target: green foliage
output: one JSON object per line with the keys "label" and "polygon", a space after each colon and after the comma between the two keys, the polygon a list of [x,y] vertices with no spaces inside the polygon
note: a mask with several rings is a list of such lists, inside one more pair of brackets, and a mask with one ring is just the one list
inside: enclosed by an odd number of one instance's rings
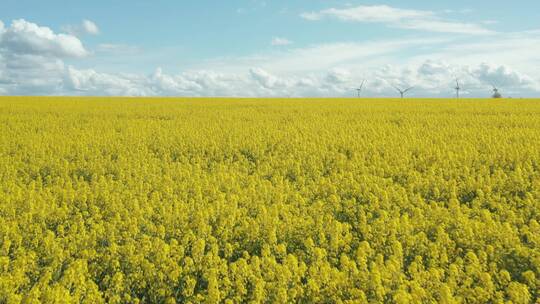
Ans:
{"label": "green foliage", "polygon": [[534,303],[540,296],[540,103],[529,100],[498,101],[292,100],[211,100],[64,98],[7,98],[0,99],[0,303],[462,303]]}

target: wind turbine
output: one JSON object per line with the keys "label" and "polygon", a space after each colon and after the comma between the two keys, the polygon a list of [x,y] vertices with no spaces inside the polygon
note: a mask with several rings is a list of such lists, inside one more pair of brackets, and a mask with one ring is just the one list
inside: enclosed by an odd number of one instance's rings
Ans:
{"label": "wind turbine", "polygon": [[361,94],[363,88],[366,81],[367,80],[363,79],[361,84],[360,87],[355,89],[357,92],[357,97],[360,98],[360,94]]}
{"label": "wind turbine", "polygon": [[502,96],[499,91],[497,87],[495,85],[491,84],[493,88],[493,93],[492,98],[497,99],[503,98],[502,97]]}
{"label": "wind turbine", "polygon": [[395,89],[399,92],[402,99],[404,98],[404,94],[413,89],[415,87],[410,87],[404,90],[396,86],[392,85]]}
{"label": "wind turbine", "polygon": [[460,92],[461,88],[459,83],[459,79],[457,78],[455,79],[456,83],[456,87],[454,88],[456,91],[456,98],[459,99],[460,97]]}
{"label": "wind turbine", "polygon": [[468,73],[470,76],[484,84],[488,84],[492,87],[493,95],[492,93],[492,98],[496,99],[500,99],[503,98],[503,97],[499,91],[499,90],[495,85],[493,82],[489,81],[483,80],[476,76],[472,73],[469,70]]}

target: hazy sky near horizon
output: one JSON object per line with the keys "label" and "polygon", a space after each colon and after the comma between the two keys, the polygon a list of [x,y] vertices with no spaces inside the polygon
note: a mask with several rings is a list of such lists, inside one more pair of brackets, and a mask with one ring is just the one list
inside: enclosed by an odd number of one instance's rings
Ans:
{"label": "hazy sky near horizon", "polygon": [[499,86],[503,95],[515,97],[540,97],[540,2],[534,0],[512,1],[345,1],[323,0],[271,1],[249,0],[213,1],[57,1],[3,0],[0,12],[0,95],[98,95],[155,96],[353,96],[358,85],[367,78],[364,96],[396,96],[394,86],[415,86],[409,96],[454,96],[455,78],[459,78],[465,96],[477,97],[490,96],[492,85]]}

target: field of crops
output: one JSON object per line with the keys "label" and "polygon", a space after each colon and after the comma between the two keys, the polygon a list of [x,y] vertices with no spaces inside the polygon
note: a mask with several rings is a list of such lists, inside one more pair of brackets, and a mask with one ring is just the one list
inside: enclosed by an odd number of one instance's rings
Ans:
{"label": "field of crops", "polygon": [[228,99],[140,99],[4,97],[0,99],[0,303],[106,303],[488,303],[535,303],[540,295],[540,100],[444,100],[276,99],[270,100]]}

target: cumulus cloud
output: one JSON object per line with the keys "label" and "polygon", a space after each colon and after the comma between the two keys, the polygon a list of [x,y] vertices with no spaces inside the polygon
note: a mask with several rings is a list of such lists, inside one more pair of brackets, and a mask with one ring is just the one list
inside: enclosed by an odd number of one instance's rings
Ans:
{"label": "cumulus cloud", "polygon": [[69,92],[74,92],[80,95],[91,95],[130,96],[144,96],[153,95],[150,88],[145,85],[146,78],[135,75],[128,75],[101,73],[91,69],[79,70],[69,65],[64,74],[63,83],[64,89]]}
{"label": "cumulus cloud", "polygon": [[428,76],[428,77],[437,75],[444,74],[450,71],[451,67],[447,64],[443,62],[437,62],[429,60],[427,60],[427,61],[421,64],[418,69],[418,73],[422,75]]}
{"label": "cumulus cloud", "polygon": [[5,52],[12,54],[35,54],[59,57],[85,57],[88,53],[82,43],[77,37],[66,34],[55,34],[50,28],[39,26],[37,24],[29,22],[23,19],[19,19],[12,22],[11,26],[5,29],[1,37],[0,44],[0,48]]}
{"label": "cumulus cloud", "polygon": [[71,35],[54,33],[50,28],[37,25],[22,19],[12,21],[10,26],[6,28],[3,24],[0,28],[0,85],[5,93],[14,94],[62,94],[62,80],[65,70],[63,58],[80,58],[86,56],[88,52],[79,39]]}
{"label": "cumulus cloud", "polygon": [[362,5],[358,6],[340,9],[338,8],[331,8],[315,12],[306,12],[299,15],[304,19],[312,21],[317,21],[326,18],[332,18],[344,21],[352,22],[373,23],[382,23],[397,28],[447,33],[474,34],[491,34],[493,32],[478,24],[457,22],[444,19],[436,13],[432,11],[404,9],[383,5]]}
{"label": "cumulus cloud", "polygon": [[83,20],[82,24],[82,28],[84,32],[88,34],[95,35],[99,34],[99,29],[95,23],[89,20]]}
{"label": "cumulus cloud", "polygon": [[26,95],[41,94],[45,95],[56,94],[61,94],[62,82],[62,78],[64,71],[64,64],[62,60],[55,58],[45,58],[41,56],[32,54],[10,54],[6,59],[1,67],[3,76],[3,80],[0,80],[0,87],[3,87],[9,94],[20,95]]}
{"label": "cumulus cloud", "polygon": [[464,95],[489,97],[491,89],[490,84],[495,78],[503,93],[515,93],[517,89],[533,91],[535,83],[530,77],[500,65],[484,63],[473,66],[461,66],[427,60],[421,64],[404,66],[388,65],[360,73],[342,68],[306,75],[278,75],[261,68],[253,68],[245,73],[219,73],[208,71],[189,71],[177,74],[166,74],[159,68],[152,74],[147,76],[135,75],[119,75],[101,74],[92,70],[78,71],[72,67],[68,68],[69,77],[66,83],[67,88],[86,95],[168,96],[354,96],[355,92],[351,89],[359,85],[365,77],[368,81],[364,91],[366,96],[397,96],[393,86],[414,86],[415,90],[410,92],[410,96],[437,96],[444,97],[453,96],[454,77],[460,77]]}
{"label": "cumulus cloud", "polygon": [[523,88],[534,88],[536,85],[535,81],[529,76],[513,70],[509,67],[504,65],[491,65],[486,63],[482,63],[469,71],[469,73],[483,83],[484,83],[499,87],[503,87],[516,89]]}
{"label": "cumulus cloud", "polygon": [[149,83],[152,90],[156,95],[188,95],[197,92],[197,95],[204,91],[205,87],[208,88],[204,83],[200,83],[196,80],[186,78],[186,77],[181,75],[173,76],[164,74],[161,68],[157,68],[153,75],[149,78]]}
{"label": "cumulus cloud", "polygon": [[258,84],[263,87],[267,89],[275,89],[279,88],[284,87],[287,85],[286,81],[275,76],[271,74],[265,70],[260,68],[254,68],[250,69],[250,74],[253,80]]}
{"label": "cumulus cloud", "polygon": [[90,20],[85,19],[80,23],[82,24],[74,25],[69,25],[62,27],[63,30],[71,35],[79,37],[85,35],[98,35],[100,32],[99,28],[96,24],[96,23]]}
{"label": "cumulus cloud", "polygon": [[427,60],[419,65],[399,66],[389,65],[381,68],[375,71],[375,77],[382,79],[389,85],[405,86],[410,85],[415,87],[415,94],[419,96],[451,96],[455,79],[458,78],[464,95],[488,97],[492,88],[492,84],[500,88],[507,94],[518,95],[537,94],[538,90],[538,82],[534,80],[526,74],[513,70],[506,66],[492,63],[482,63],[474,65],[457,65],[442,61],[437,61]]}
{"label": "cumulus cloud", "polygon": [[196,96],[255,96],[256,87],[252,82],[250,86],[246,84],[249,77],[244,74],[246,73],[225,73],[208,70],[198,70],[196,71],[189,71],[181,73],[178,77],[183,80],[195,83],[199,85],[201,89],[197,91],[190,91]]}
{"label": "cumulus cloud", "polygon": [[271,42],[271,45],[274,46],[283,46],[292,44],[292,41],[289,40],[285,38],[278,37],[274,37]]}
{"label": "cumulus cloud", "polygon": [[80,70],[70,66],[66,70],[64,80],[64,90],[70,94],[83,95],[139,96],[267,96],[284,94],[283,87],[279,87],[278,83],[284,84],[283,80],[260,70],[242,74],[226,74],[210,71],[191,71],[175,74],[168,74],[158,67],[153,74],[148,75],[100,73],[92,69]]}
{"label": "cumulus cloud", "polygon": [[344,69],[339,68],[335,68],[328,72],[326,76],[326,80],[330,83],[335,84],[340,84],[345,83],[350,80],[351,75],[349,71]]}
{"label": "cumulus cloud", "polygon": [[63,82],[63,90],[69,94],[78,95],[144,96],[270,96],[330,96],[342,91],[333,84],[325,84],[324,77],[307,77],[277,76],[261,68],[253,68],[245,73],[237,74],[227,74],[208,71],[188,71],[176,74],[167,74],[160,68],[150,75],[116,74],[99,73],[94,70],[79,70],[70,66],[66,70]]}

